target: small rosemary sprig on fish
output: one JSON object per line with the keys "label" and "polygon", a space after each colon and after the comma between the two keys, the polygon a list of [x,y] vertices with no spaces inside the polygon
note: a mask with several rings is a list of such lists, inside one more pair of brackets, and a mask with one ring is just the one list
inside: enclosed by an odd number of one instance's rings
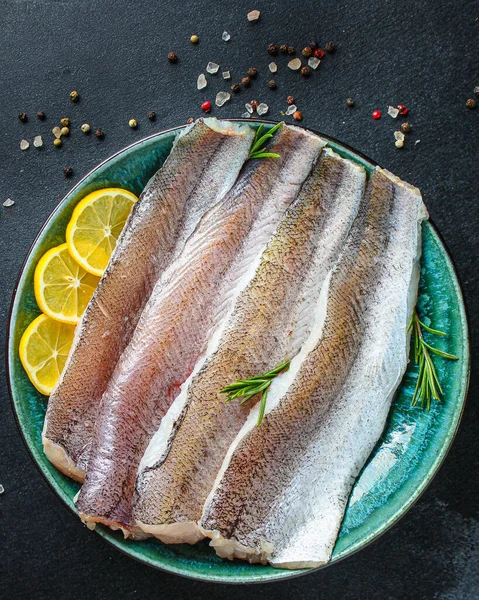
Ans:
{"label": "small rosemary sprig on fish", "polygon": [[256,376],[243,380],[239,380],[232,384],[226,386],[219,392],[227,394],[226,402],[241,398],[241,404],[245,403],[258,394],[261,394],[259,413],[257,423],[258,427],[261,423],[265,413],[268,391],[272,381],[276,376],[283,372],[288,370],[290,365],[290,361],[286,361],[274,369],[263,375]]}
{"label": "small rosemary sprig on fish", "polygon": [[264,135],[261,135],[264,128],[263,124],[260,125],[257,130],[254,138],[252,146],[250,150],[248,158],[250,159],[273,158],[280,158],[280,155],[275,153],[269,152],[266,151],[266,147],[264,145],[268,140],[272,138],[280,126],[284,124],[282,121],[267,131]]}
{"label": "small rosemary sprig on fish", "polygon": [[422,329],[432,334],[444,337],[448,334],[425,325],[419,318],[417,311],[415,310],[411,318],[408,328],[408,332],[412,330],[414,349],[414,362],[419,365],[418,377],[412,400],[410,405],[415,406],[420,402],[421,407],[430,410],[432,399],[440,401],[443,391],[430,352],[437,355],[450,360],[458,360],[458,357],[438,349],[429,344],[425,341]]}

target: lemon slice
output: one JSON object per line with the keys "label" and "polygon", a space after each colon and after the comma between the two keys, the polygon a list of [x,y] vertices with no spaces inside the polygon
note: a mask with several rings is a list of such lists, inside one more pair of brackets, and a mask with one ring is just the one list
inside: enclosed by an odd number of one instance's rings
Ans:
{"label": "lemon slice", "polygon": [[66,239],[70,253],[79,264],[87,271],[100,277],[106,268],[119,236],[135,202],[137,201],[137,197],[129,191],[117,188],[106,188],[88,194],[75,208],[66,231]]}
{"label": "lemon slice", "polygon": [[37,390],[45,395],[49,395],[56,383],[63,369],[74,338],[75,326],[56,321],[42,314],[29,325],[22,336],[19,347],[20,360],[30,380]]}
{"label": "lemon slice", "polygon": [[34,276],[34,291],[36,299],[41,311],[53,319],[64,323],[75,324],[79,321],[99,282],[99,278],[85,271],[71,256],[65,243],[46,252],[40,260],[36,268]]}

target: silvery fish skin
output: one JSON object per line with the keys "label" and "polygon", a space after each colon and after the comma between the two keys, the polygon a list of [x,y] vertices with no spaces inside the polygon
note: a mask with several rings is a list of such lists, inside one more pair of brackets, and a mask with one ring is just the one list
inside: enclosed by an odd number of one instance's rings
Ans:
{"label": "silvery fish skin", "polygon": [[382,433],[393,396],[405,371],[408,358],[408,323],[416,300],[421,248],[421,221],[428,217],[419,191],[384,171],[377,169],[372,178],[340,260],[326,281],[323,297],[316,310],[322,323],[312,351],[300,353],[291,364],[290,371],[272,385],[269,410],[260,428],[254,428],[253,414],[230,448],[204,509],[200,525],[220,556],[267,563],[280,568],[316,567],[329,562],[354,481]]}
{"label": "silvery fish skin", "polygon": [[191,374],[199,357],[206,348],[213,329],[217,328],[233,306],[235,297],[247,283],[250,264],[261,253],[287,208],[294,199],[324,144],[321,139],[302,130],[281,126],[270,149],[282,157],[275,160],[248,161],[235,185],[225,198],[205,214],[180,255],[160,277],[143,312],[131,341],[123,353],[102,398],[86,478],[76,504],[79,513],[84,522],[92,524],[98,522],[123,529],[125,535],[139,537],[131,516],[135,481],[140,461],[162,418],[180,391],[180,387]]}
{"label": "silvery fish skin", "polygon": [[139,472],[133,516],[142,530],[168,543],[186,542],[193,543],[203,536],[196,523],[201,517],[203,505],[211,489],[229,446],[247,418],[251,406],[237,402],[225,403],[225,396],[218,393],[224,386],[237,380],[264,373],[295,355],[307,339],[314,324],[314,315],[311,310],[317,300],[322,282],[337,258],[356,214],[364,190],[365,174],[362,168],[325,150],[255,267],[254,277],[238,298],[229,321],[208,358],[185,392],[181,423],[170,449],[160,460],[147,462]]}
{"label": "silvery fish skin", "polygon": [[160,274],[179,252],[204,212],[220,200],[233,184],[248,154],[253,135],[251,128],[209,119],[204,121],[200,120],[178,137],[170,154],[162,167],[150,181],[133,209],[106,270],[77,328],[75,340],[63,373],[49,400],[43,433],[44,451],[51,462],[63,473],[79,481],[83,481],[99,402],[119,357],[130,339],[142,310]]}

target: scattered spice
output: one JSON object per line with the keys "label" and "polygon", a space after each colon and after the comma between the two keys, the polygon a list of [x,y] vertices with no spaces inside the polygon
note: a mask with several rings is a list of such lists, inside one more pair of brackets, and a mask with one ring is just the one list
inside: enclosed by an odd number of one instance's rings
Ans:
{"label": "scattered spice", "polygon": [[70,98],[72,102],[78,102],[79,98],[79,93],[75,90],[70,92]]}
{"label": "scattered spice", "polygon": [[286,101],[288,105],[293,105],[294,103],[294,97],[290,95],[290,96],[287,97]]}
{"label": "scattered spice", "polygon": [[167,56],[169,62],[174,63],[176,63],[178,59],[177,54],[173,52],[169,52]]}
{"label": "scattered spice", "polygon": [[58,148],[61,147],[62,143],[62,140],[59,138],[55,138],[53,142],[54,146]]}
{"label": "scattered spice", "polygon": [[276,44],[272,43],[271,42],[268,46],[267,50],[270,55],[276,56],[278,53],[278,48]]}
{"label": "scattered spice", "polygon": [[407,122],[405,122],[401,124],[401,129],[403,133],[409,133],[411,130],[411,125]]}
{"label": "scattered spice", "polygon": [[294,46],[288,46],[287,48],[287,52],[290,56],[291,55],[295,54],[296,51]]}
{"label": "scattered spice", "polygon": [[395,119],[398,115],[399,113],[399,109],[392,106],[388,106],[388,115]]}
{"label": "scattered spice", "polygon": [[281,43],[280,48],[281,53],[286,54],[288,52],[288,48],[286,44],[282,44]]}
{"label": "scattered spice", "polygon": [[46,116],[44,112],[43,111],[39,111],[38,113],[37,111],[37,118],[42,121],[45,120]]}
{"label": "scattered spice", "polygon": [[230,34],[226,31],[224,31],[222,35],[222,40],[226,42],[228,42],[231,38]]}
{"label": "scattered spice", "polygon": [[249,103],[253,111],[257,109],[258,105],[259,104],[257,100],[251,100]]}
{"label": "scattered spice", "polygon": [[268,67],[271,73],[276,73],[278,69],[277,64],[274,62],[270,62],[272,63],[269,63]]}
{"label": "scattered spice", "polygon": [[295,58],[288,62],[288,67],[292,70],[296,71],[300,69],[302,65],[301,61],[299,58]]}
{"label": "scattered spice", "polygon": [[477,96],[479,96],[479,85],[477,86],[475,86],[473,92],[474,90],[474,94]]}
{"label": "scattered spice", "polygon": [[257,112],[259,116],[261,116],[267,114],[269,110],[269,106],[266,104],[265,103],[261,103],[257,108]]}
{"label": "scattered spice", "polygon": [[190,39],[191,43],[196,44],[198,44],[199,40],[199,37],[195,34],[190,37]]}
{"label": "scattered spice", "polygon": [[247,18],[249,22],[253,22],[258,20],[260,18],[260,14],[261,14],[259,10],[252,10],[247,14]]}
{"label": "scattered spice", "polygon": [[28,120],[27,114],[24,112],[23,112],[19,114],[18,117],[21,122],[27,122]]}
{"label": "scattered spice", "polygon": [[328,42],[325,46],[325,51],[328,53],[333,53],[335,50],[335,46],[333,42]]}
{"label": "scattered spice", "polygon": [[102,129],[98,129],[94,131],[95,135],[98,139],[103,139],[104,137],[104,131],[103,133]]}
{"label": "scattered spice", "polygon": [[400,141],[404,142],[405,138],[404,133],[401,131],[395,131],[394,134],[395,139],[398,141]]}
{"label": "scattered spice", "polygon": [[192,124],[194,122],[194,118],[193,117],[190,117],[189,119],[188,117],[187,124]]}
{"label": "scattered spice", "polygon": [[307,58],[308,58],[312,55],[313,51],[311,47],[310,46],[306,46],[302,51],[302,55]]}
{"label": "scattered spice", "polygon": [[277,84],[276,84],[275,80],[270,80],[268,83],[268,87],[273,90],[275,90],[277,88]]}
{"label": "scattered spice", "polygon": [[24,139],[22,139],[20,143],[20,148],[23,152],[24,151],[28,149],[30,145],[28,141]]}
{"label": "scattered spice", "polygon": [[129,120],[128,124],[130,128],[136,128],[138,124],[137,123],[136,119],[133,118]]}
{"label": "scattered spice", "polygon": [[313,53],[315,57],[321,59],[323,58],[325,54],[322,48],[316,48],[318,49],[314,50],[314,53]]}
{"label": "scattered spice", "polygon": [[147,116],[150,121],[154,121],[156,118],[156,114],[155,112],[150,110],[150,111],[147,112]]}
{"label": "scattered spice", "polygon": [[230,71],[226,71],[222,73],[223,79],[227,80],[232,78],[231,77]]}
{"label": "scattered spice", "polygon": [[69,128],[67,127],[62,127],[60,131],[62,137],[63,136],[68,136],[70,132]]}
{"label": "scattered spice", "polygon": [[247,88],[250,87],[251,83],[251,79],[248,77],[244,77],[241,82],[243,86]]}
{"label": "scattered spice", "polygon": [[319,65],[321,61],[317,58],[313,56],[308,59],[308,66],[315,70],[316,70]]}
{"label": "scattered spice", "polygon": [[250,104],[252,103],[247,103],[246,102],[245,107],[248,113],[249,114],[253,113],[254,110],[252,105]]}
{"label": "scattered spice", "polygon": [[409,108],[408,108],[403,104],[398,104],[397,107],[401,116],[406,116],[409,112]]}
{"label": "scattered spice", "polygon": [[354,99],[350,97],[351,98],[348,98],[346,102],[348,107],[353,107],[355,103]]}
{"label": "scattered spice", "polygon": [[381,111],[377,110],[374,110],[372,113],[372,118],[375,120],[377,120],[381,118]]}
{"label": "scattered spice", "polygon": [[198,77],[197,82],[197,89],[199,90],[204,89],[207,85],[207,81],[205,76],[202,72]]}
{"label": "scattered spice", "polygon": [[251,79],[255,79],[256,78],[258,73],[256,68],[249,68],[247,72],[247,74]]}
{"label": "scattered spice", "polygon": [[303,66],[300,71],[302,76],[305,77],[309,77],[311,73],[311,70],[309,66]]}
{"label": "scattered spice", "polygon": [[39,148],[43,147],[43,140],[41,135],[37,135],[39,136],[35,136],[34,139],[33,143],[34,147]]}
{"label": "scattered spice", "polygon": [[81,130],[83,133],[88,134],[90,132],[91,128],[89,124],[87,123],[85,123],[81,125]]}
{"label": "scattered spice", "polygon": [[73,174],[73,168],[70,166],[66,166],[63,171],[66,178],[71,178]]}
{"label": "scattered spice", "polygon": [[239,93],[241,89],[240,85],[238,83],[234,83],[231,85],[231,89],[233,93]]}
{"label": "scattered spice", "polygon": [[216,96],[215,101],[216,106],[220,107],[224,105],[225,103],[231,99],[231,95],[227,92],[221,91],[219,92],[218,92]]}
{"label": "scattered spice", "polygon": [[310,47],[312,51],[314,51],[318,48],[318,44],[317,41],[313,40],[309,43],[309,47]]}
{"label": "scattered spice", "polygon": [[61,126],[64,127],[68,127],[70,124],[70,119],[68,118],[62,118],[60,121]]}
{"label": "scattered spice", "polygon": [[52,130],[52,132],[57,139],[61,137],[61,128],[57,126],[55,126]]}
{"label": "scattered spice", "polygon": [[466,107],[470,109],[475,109],[477,105],[476,101],[473,99],[471,98],[466,101]]}
{"label": "scattered spice", "polygon": [[295,104],[293,104],[289,106],[285,114],[289,116],[294,114],[297,110],[297,108]]}
{"label": "scattered spice", "polygon": [[[3,202],[3,206],[6,207],[10,207],[14,205],[15,203],[12,199],[8,198]],[[0,485],[0,493],[1,495],[4,491],[4,489],[2,485]]]}
{"label": "scattered spice", "polygon": [[303,117],[301,112],[297,110],[293,113],[293,119],[298,120],[296,121],[301,121]]}
{"label": "scattered spice", "polygon": [[206,71],[211,74],[215,74],[217,73],[219,69],[219,65],[216,63],[210,61],[207,65],[206,67]]}
{"label": "scattered spice", "polygon": [[404,141],[400,140],[396,140],[395,142],[395,146],[398,148],[403,148],[404,144]]}
{"label": "scattered spice", "polygon": [[210,112],[211,108],[211,103],[210,101],[206,101],[202,103],[201,108],[203,111],[207,113]]}

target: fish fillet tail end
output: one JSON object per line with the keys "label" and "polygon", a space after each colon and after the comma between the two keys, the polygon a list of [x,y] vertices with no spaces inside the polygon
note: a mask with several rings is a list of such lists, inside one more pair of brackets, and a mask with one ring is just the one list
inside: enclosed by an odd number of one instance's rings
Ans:
{"label": "fish fillet tail end", "polygon": [[171,544],[186,543],[194,545],[205,537],[196,523],[191,521],[157,525],[146,524],[136,520],[138,527],[145,533],[155,537],[166,544]]}
{"label": "fish fillet tail end", "polygon": [[259,549],[243,545],[233,538],[226,538],[217,530],[210,530],[204,529],[200,526],[199,528],[205,537],[211,538],[210,545],[215,551],[218,556],[225,559],[232,560],[236,558],[247,561],[252,564],[260,563],[266,565],[270,561],[274,548],[273,544],[265,540],[261,541]]}
{"label": "fish fillet tail end", "polygon": [[85,471],[77,466],[70,456],[67,453],[64,448],[50,439],[43,436],[42,440],[44,452],[51,463],[61,472],[65,475],[81,483],[85,480]]}

